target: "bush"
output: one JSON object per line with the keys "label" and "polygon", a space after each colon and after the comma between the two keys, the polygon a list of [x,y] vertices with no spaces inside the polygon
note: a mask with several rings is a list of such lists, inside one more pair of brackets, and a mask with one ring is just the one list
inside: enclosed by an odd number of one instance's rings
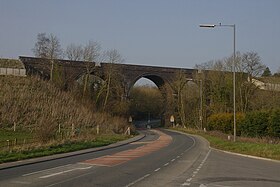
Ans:
{"label": "bush", "polygon": [[[208,119],[208,129],[211,130],[216,130],[229,134],[233,134],[233,121],[234,121],[232,113],[218,113],[220,114],[215,114],[211,115]],[[236,123],[237,125],[241,123],[244,119],[245,118],[244,114],[240,113],[237,113],[236,116]],[[237,135],[240,135],[241,133],[238,127],[237,129]]]}
{"label": "bush", "polygon": [[266,111],[256,111],[258,112],[253,112],[246,114],[246,116],[242,123],[240,125],[241,135],[245,136],[254,137],[262,137],[267,136],[268,131],[269,119],[269,113]]}
{"label": "bush", "polygon": [[271,113],[269,120],[268,133],[269,136],[273,137],[280,138],[280,109],[276,109],[278,110],[273,110]]}
{"label": "bush", "polygon": [[[250,112],[245,115],[243,114],[237,113],[236,118],[237,131],[237,135],[249,137],[256,137],[261,138],[265,137],[280,138],[280,109],[275,110],[265,111],[260,111]],[[229,134],[233,134],[233,114],[227,113],[220,113],[211,115],[208,119],[208,130],[216,130],[225,133]]]}

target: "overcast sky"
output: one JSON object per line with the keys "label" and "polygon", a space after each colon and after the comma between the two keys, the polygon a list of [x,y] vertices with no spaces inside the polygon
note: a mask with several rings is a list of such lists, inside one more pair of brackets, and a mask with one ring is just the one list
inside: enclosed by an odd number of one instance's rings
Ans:
{"label": "overcast sky", "polygon": [[118,49],[125,59],[125,63],[132,64],[193,68],[195,64],[200,64],[211,60],[220,59],[231,55],[233,51],[233,29],[226,27],[218,27],[214,29],[205,29],[199,28],[199,23],[230,24],[236,24],[236,50],[242,52],[255,51],[260,55],[262,62],[274,72],[280,67],[280,0],[0,0],[0,58],[16,58],[20,55],[33,56],[32,49],[36,40],[37,34],[43,32],[52,33],[58,37],[63,48],[71,43],[84,44],[90,40],[99,42],[104,50],[111,49]]}

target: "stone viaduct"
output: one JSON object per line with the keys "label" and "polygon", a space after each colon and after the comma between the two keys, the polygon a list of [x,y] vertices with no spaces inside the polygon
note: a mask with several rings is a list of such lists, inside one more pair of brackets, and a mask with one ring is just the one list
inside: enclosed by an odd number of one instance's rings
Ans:
{"label": "stone viaduct", "polygon": [[[148,79],[153,82],[160,88],[166,83],[171,87],[172,82],[176,76],[179,72],[185,74],[186,78],[192,80],[197,70],[195,69],[174,68],[168,67],[145,66],[141,65],[121,64],[112,64],[122,74],[123,82],[126,98],[129,94],[130,90],[136,82],[138,80],[143,77]],[[86,73],[86,62],[80,61],[60,60],[56,60],[55,64],[59,66],[64,76],[66,85],[68,85],[77,80]],[[26,69],[27,75],[37,74],[38,75],[45,79],[49,79],[50,75],[50,62],[46,59],[30,57],[26,57],[20,56],[19,58],[24,65]],[[104,73],[106,69],[110,64],[106,63],[102,63],[98,64],[92,62],[93,70],[91,73],[97,75],[101,78],[104,78]]]}

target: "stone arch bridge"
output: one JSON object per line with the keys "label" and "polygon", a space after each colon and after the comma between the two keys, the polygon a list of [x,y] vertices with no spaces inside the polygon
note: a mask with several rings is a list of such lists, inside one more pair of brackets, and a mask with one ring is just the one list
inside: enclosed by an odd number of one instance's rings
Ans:
{"label": "stone arch bridge", "polygon": [[[113,64],[103,63],[97,64],[93,62],[90,64],[95,68],[92,68],[92,74],[99,75],[100,78],[103,78],[105,72],[109,65],[113,65],[122,75],[122,82],[124,86],[125,96],[128,97],[130,90],[136,82],[141,78],[146,78],[150,80],[156,84],[160,88],[166,84],[172,87],[172,83],[178,73],[182,73],[185,74],[186,78],[193,81],[195,75],[198,71],[195,69],[176,68],[168,67],[146,66],[141,65],[121,64]],[[60,60],[56,60],[55,64],[60,68],[60,71],[63,75],[66,85],[70,84],[74,81],[78,80],[82,75],[86,74],[87,66],[86,62],[80,61]],[[19,58],[24,65],[26,69],[27,75],[38,75],[45,79],[49,79],[50,75],[50,64],[49,60],[41,58],[28,57],[20,56]]]}

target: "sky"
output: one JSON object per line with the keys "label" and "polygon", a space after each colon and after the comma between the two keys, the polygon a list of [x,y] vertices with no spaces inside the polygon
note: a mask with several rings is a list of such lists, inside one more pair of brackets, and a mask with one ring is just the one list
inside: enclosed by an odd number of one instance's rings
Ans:
{"label": "sky", "polygon": [[218,24],[236,24],[236,50],[242,53],[252,51],[257,52],[262,59],[262,63],[269,67],[272,72],[276,72],[280,67],[280,0],[0,0],[0,58],[17,58],[21,55],[28,56],[33,56],[32,49],[36,41],[37,34],[43,32],[56,35],[59,39],[63,48],[72,43],[85,45],[89,41],[95,41],[100,43],[103,50],[116,49],[122,54],[127,64],[149,65],[156,66],[188,68],[192,68],[196,65],[212,60],[218,60],[233,54],[233,29],[229,27],[216,27],[212,29],[200,28],[199,24],[205,23]]}

